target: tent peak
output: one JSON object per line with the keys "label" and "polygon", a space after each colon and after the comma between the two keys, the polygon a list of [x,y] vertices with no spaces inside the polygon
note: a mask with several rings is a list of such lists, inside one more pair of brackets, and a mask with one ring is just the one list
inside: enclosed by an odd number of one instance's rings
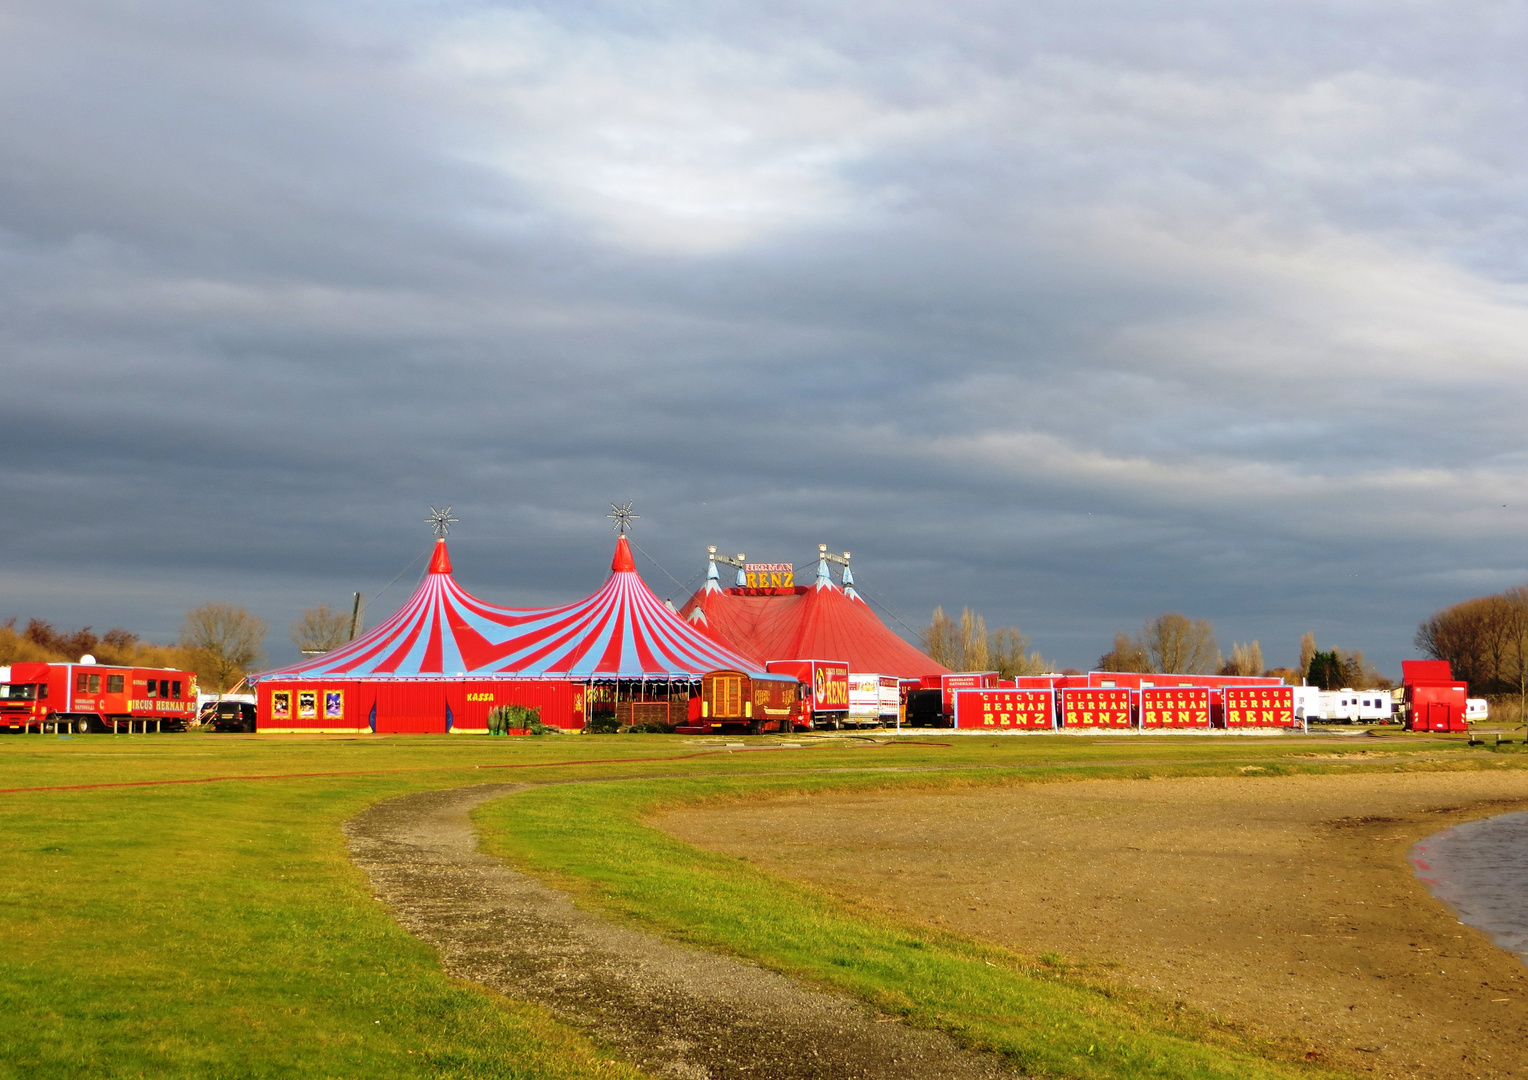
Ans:
{"label": "tent peak", "polygon": [[635,572],[634,560],[626,537],[623,533],[618,539],[611,567],[613,572]]}
{"label": "tent peak", "polygon": [[436,543],[429,566],[428,572],[432,574],[452,574],[452,568],[446,544],[445,537],[440,537]]}

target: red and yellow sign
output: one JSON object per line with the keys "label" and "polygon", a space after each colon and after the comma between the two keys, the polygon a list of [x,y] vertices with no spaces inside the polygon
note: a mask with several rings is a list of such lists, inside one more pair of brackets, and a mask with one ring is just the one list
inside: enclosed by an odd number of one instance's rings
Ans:
{"label": "red and yellow sign", "polygon": [[744,567],[746,586],[750,588],[792,588],[794,584],[794,564],[784,563],[746,563]]}
{"label": "red and yellow sign", "polygon": [[1293,702],[1293,688],[1286,686],[1271,687],[1228,687],[1224,690],[1225,700],[1225,716],[1227,728],[1248,727],[1292,727],[1296,725]]}
{"label": "red and yellow sign", "polygon": [[1063,728],[1128,728],[1132,727],[1130,693],[1129,689],[1111,688],[1067,688],[1063,690],[1062,723]]}
{"label": "red and yellow sign", "polygon": [[1142,728],[1207,728],[1211,726],[1210,689],[1203,687],[1147,687],[1140,690],[1140,724]]}
{"label": "red and yellow sign", "polygon": [[1053,729],[1054,725],[1053,693],[1049,690],[969,689],[954,692],[955,727],[962,729],[1022,730]]}

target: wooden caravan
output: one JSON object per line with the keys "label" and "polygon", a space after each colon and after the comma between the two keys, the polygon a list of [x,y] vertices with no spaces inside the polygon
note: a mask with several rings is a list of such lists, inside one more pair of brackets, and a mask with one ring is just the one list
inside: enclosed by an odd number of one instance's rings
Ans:
{"label": "wooden caravan", "polygon": [[742,728],[753,734],[768,732],[790,733],[802,718],[800,684],[794,676],[743,672],[739,670],[719,670],[704,675],[701,681],[700,716],[689,725],[678,730],[694,733]]}

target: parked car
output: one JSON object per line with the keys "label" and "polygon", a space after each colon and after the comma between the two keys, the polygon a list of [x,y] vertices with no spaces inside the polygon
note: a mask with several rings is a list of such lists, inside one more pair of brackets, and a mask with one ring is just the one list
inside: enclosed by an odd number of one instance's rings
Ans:
{"label": "parked car", "polygon": [[230,731],[252,733],[256,731],[256,710],[254,704],[240,701],[225,701],[211,703],[203,709],[202,723],[215,731]]}

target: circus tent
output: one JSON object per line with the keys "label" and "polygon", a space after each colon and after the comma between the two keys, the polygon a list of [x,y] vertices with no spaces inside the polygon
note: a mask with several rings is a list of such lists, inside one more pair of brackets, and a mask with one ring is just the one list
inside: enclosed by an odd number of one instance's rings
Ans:
{"label": "circus tent", "polygon": [[438,540],[423,582],[398,612],[364,636],[332,651],[252,677],[258,688],[262,730],[434,730],[437,720],[449,731],[485,726],[487,709],[495,704],[537,704],[579,726],[587,697],[618,694],[623,683],[665,685],[667,695],[688,697],[688,682],[718,668],[760,672],[762,668],[678,616],[649,590],[636,571],[625,535],[618,538],[609,578],[598,592],[574,604],[545,609],[514,609],[489,604],[467,593],[454,579],[445,540]]}
{"label": "circus tent", "polygon": [[847,663],[853,672],[875,673],[909,679],[946,674],[950,671],[895,634],[879,619],[855,590],[851,573],[845,567],[843,588],[832,581],[826,561],[820,561],[814,585],[775,590],[721,587],[712,561],[705,586],[688,600],[679,613],[690,623],[760,665],[773,660],[812,659]]}

